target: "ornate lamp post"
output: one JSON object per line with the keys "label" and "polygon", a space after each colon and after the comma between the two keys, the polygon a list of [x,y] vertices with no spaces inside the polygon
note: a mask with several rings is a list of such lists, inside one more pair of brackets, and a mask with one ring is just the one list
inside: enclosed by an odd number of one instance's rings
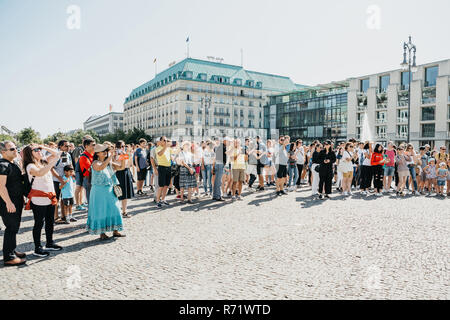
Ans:
{"label": "ornate lamp post", "polygon": [[[408,70],[408,126],[407,139],[407,143],[410,143],[410,117],[411,101],[410,103],[411,95],[411,79],[412,75],[411,72],[415,73],[417,71],[416,60],[416,47],[411,40],[411,36],[409,36],[409,40],[407,44],[406,41],[403,46],[404,51],[403,56],[403,61],[401,64],[402,70],[404,71]],[[408,61],[407,58],[407,52],[408,54]]]}

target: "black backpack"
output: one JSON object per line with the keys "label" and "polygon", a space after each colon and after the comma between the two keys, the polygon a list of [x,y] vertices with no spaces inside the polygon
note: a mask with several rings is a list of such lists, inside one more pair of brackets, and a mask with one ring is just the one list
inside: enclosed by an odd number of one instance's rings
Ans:
{"label": "black backpack", "polygon": [[28,196],[31,191],[33,182],[34,182],[35,177],[34,175],[30,183],[28,176],[28,173],[25,172],[23,175],[23,192],[25,197],[29,197]]}

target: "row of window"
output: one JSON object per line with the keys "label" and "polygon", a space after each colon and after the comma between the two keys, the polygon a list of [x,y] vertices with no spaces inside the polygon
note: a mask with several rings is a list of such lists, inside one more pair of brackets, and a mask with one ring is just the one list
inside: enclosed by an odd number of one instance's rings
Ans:
{"label": "row of window", "polygon": [[[429,67],[425,68],[425,80],[424,87],[431,87],[436,86],[436,81],[438,74],[438,66]],[[390,83],[390,75],[383,75],[378,77],[378,87],[381,92],[386,92],[388,87]],[[409,70],[401,73],[401,89],[406,90],[409,88],[410,76]],[[369,82],[369,78],[365,79],[360,79],[360,92],[367,92],[370,85]]]}

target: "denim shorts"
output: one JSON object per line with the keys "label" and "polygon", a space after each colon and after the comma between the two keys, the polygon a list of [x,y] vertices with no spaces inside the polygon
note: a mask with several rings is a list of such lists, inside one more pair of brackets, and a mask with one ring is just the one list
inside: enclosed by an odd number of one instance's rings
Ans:
{"label": "denim shorts", "polygon": [[446,181],[444,180],[437,180],[437,185],[440,186],[445,186]]}
{"label": "denim shorts", "polygon": [[384,176],[394,176],[395,168],[396,167],[386,166],[384,169]]}

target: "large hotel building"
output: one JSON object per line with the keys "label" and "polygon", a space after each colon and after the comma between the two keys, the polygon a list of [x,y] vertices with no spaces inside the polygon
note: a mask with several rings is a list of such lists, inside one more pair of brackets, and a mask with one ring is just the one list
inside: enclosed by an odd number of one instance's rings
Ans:
{"label": "large hotel building", "polygon": [[[305,88],[288,93],[271,96],[269,104],[265,106],[265,124],[269,136],[278,130],[280,134],[287,134],[294,138],[301,138],[307,143],[316,139],[320,140],[329,139],[340,141],[351,138],[363,139],[369,136],[375,141],[385,143],[390,140],[398,143],[406,141],[408,136],[408,105],[409,71],[393,70],[365,76],[350,78],[346,80],[318,86]],[[412,73],[410,93],[410,141],[416,147],[426,144],[433,146],[446,145],[449,149],[450,139],[450,59],[417,66],[417,71]]]}
{"label": "large hotel building", "polygon": [[124,102],[124,131],[131,130],[135,127],[144,130],[153,137],[164,135],[169,137],[216,136],[223,134],[240,137],[260,135],[265,137],[266,131],[263,125],[263,109],[268,101],[268,96],[297,90],[305,86],[293,83],[290,78],[276,75],[245,70],[243,67],[202,60],[187,58],[156,75],[155,78],[133,90]]}

